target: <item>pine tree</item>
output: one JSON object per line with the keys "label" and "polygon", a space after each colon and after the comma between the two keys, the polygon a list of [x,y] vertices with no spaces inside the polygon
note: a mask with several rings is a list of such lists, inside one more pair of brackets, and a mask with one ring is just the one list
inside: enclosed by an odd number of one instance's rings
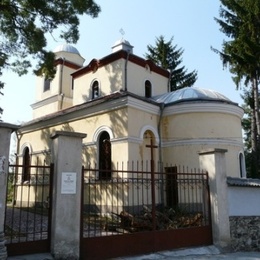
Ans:
{"label": "pine tree", "polygon": [[252,123],[251,126],[252,156],[256,171],[255,175],[259,175],[260,167],[258,163],[258,150],[260,138],[259,102],[259,96],[258,89],[260,70],[260,0],[221,0],[222,5],[220,8],[220,15],[221,19],[215,18],[216,22],[220,25],[221,30],[229,39],[223,42],[222,51],[212,49],[217,52],[222,60],[224,65],[229,67],[230,72],[234,75],[233,79],[238,88],[242,82],[246,86],[251,85],[251,91],[249,91],[254,102],[254,104],[251,108],[251,119]]}
{"label": "pine tree", "polygon": [[172,46],[173,36],[167,43],[162,35],[156,39],[155,46],[149,45],[147,47],[149,52],[145,54],[146,59],[149,59],[159,66],[170,71],[170,91],[172,91],[186,87],[191,87],[196,82],[197,78],[197,72],[195,71],[188,73],[185,66],[180,66],[182,62],[182,55],[184,51],[180,47],[178,50],[177,45]]}

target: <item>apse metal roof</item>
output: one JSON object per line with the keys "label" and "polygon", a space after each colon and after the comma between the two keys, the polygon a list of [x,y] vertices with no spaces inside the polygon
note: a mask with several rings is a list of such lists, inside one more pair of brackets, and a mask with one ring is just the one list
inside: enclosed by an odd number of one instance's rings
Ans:
{"label": "apse metal roof", "polygon": [[213,90],[194,87],[186,87],[175,91],[152,97],[153,100],[159,103],[169,104],[172,103],[184,101],[204,100],[213,101],[220,101],[224,102],[233,103],[232,101],[225,96]]}
{"label": "apse metal roof", "polygon": [[73,46],[65,43],[66,44],[62,44],[56,47],[53,51],[55,53],[63,51],[63,52],[67,52],[71,53],[78,54],[80,55],[79,51]]}

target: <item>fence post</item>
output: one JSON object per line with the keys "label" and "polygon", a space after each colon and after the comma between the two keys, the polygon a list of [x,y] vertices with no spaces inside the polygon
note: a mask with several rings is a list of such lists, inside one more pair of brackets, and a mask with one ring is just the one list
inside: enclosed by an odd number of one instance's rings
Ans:
{"label": "fence post", "polygon": [[7,258],[7,253],[5,245],[4,232],[4,226],[6,199],[7,185],[8,167],[9,161],[10,141],[12,132],[18,129],[18,126],[6,123],[0,123],[0,260],[8,259]]}
{"label": "fence post", "polygon": [[228,202],[226,170],[226,162],[225,153],[228,151],[224,149],[212,149],[208,150],[199,152],[200,168],[204,170],[208,171],[210,192],[211,214],[212,225],[213,239],[214,244],[223,248],[228,248],[231,244],[230,232],[229,215]]}
{"label": "fence post", "polygon": [[51,242],[51,253],[54,255],[55,259],[80,259],[80,229],[81,207],[82,157],[82,139],[87,136],[85,134],[72,132],[58,131],[51,136],[53,140],[53,157],[54,167],[53,190],[53,202]]}

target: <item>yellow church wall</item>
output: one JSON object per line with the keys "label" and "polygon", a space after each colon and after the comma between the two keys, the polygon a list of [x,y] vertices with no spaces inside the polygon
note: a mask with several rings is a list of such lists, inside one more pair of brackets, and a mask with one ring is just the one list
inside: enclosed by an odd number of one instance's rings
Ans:
{"label": "yellow church wall", "polygon": [[124,83],[123,82],[123,59],[121,59],[99,68],[96,72],[90,72],[80,77],[74,79],[74,89],[73,104],[75,105],[80,104],[84,102],[92,100],[92,85],[95,80],[99,81],[100,90],[100,96],[104,96],[112,93],[121,89]]}
{"label": "yellow church wall", "polygon": [[[83,157],[86,161],[91,160],[92,162],[97,161],[97,149],[96,144],[97,140],[95,140],[97,133],[100,129],[106,130],[104,127],[110,128],[114,136],[111,137],[112,145],[112,157],[114,162],[121,161],[125,161],[128,156],[128,152],[127,147],[123,138],[127,135],[127,109],[117,110],[111,111],[105,114],[96,114],[80,119],[73,121],[68,121],[65,123],[54,123],[53,126],[49,127],[45,124],[43,127],[30,132],[24,132],[20,138],[20,147],[24,148],[27,145],[31,145],[32,150],[32,154],[40,158],[46,159],[46,151],[50,149],[51,145],[50,135],[56,131],[67,131],[85,133],[87,134],[87,137],[83,139],[84,150],[83,153]],[[19,154],[21,155],[23,151],[20,149]]]}
{"label": "yellow church wall", "polygon": [[[147,148],[146,145],[150,145],[150,136],[144,134],[147,129],[152,132],[154,137],[158,135],[157,124],[158,126],[158,107],[151,105],[150,108],[147,104],[147,109],[146,111],[133,107],[129,107],[128,128],[129,136],[133,138],[133,141],[129,143],[129,158],[134,161],[139,161],[139,164],[142,160],[145,164],[147,160],[150,161],[150,155],[151,153],[150,148]],[[157,152],[155,148],[154,153],[154,160],[157,161],[158,159]],[[158,145],[156,138],[154,139],[154,145]],[[151,112],[148,112],[149,108]]]}
{"label": "yellow church wall", "polygon": [[[154,111],[148,112],[149,111],[144,111],[133,107],[129,107],[129,111],[128,124],[129,134],[132,136],[138,137],[140,136],[140,132],[143,127],[148,126],[156,130],[157,131],[158,118],[157,114],[159,110],[157,106],[155,106],[151,105],[151,109],[155,110]],[[150,108],[146,109],[149,110],[149,109]]]}
{"label": "yellow church wall", "polygon": [[210,113],[209,112],[203,113],[193,113],[181,114],[168,117],[164,117],[162,122],[163,126],[163,138],[171,140],[176,140],[198,138],[227,138],[233,140],[237,140],[241,141],[242,136],[241,129],[241,122],[239,118],[230,114]]}
{"label": "yellow church wall", "polygon": [[165,77],[153,72],[149,68],[145,68],[135,64],[129,62],[127,66],[127,89],[128,91],[144,97],[145,95],[145,81],[148,80],[151,82],[152,86],[152,96],[154,96],[168,92],[167,85],[168,87],[168,78]]}
{"label": "yellow church wall", "polygon": [[58,111],[59,105],[59,100],[58,102],[57,98],[55,102],[49,102],[48,104],[36,106],[38,107],[33,110],[33,119],[38,118],[45,115]]}
{"label": "yellow church wall", "polygon": [[[66,66],[59,65],[57,69],[60,69],[60,72],[62,72],[62,77],[61,82],[56,82],[58,83],[54,84],[59,86],[59,83],[62,84],[62,89],[60,90],[58,88],[58,94],[59,92],[60,91],[67,97],[72,97],[72,81],[71,72],[72,74],[75,70],[76,69],[72,69]],[[72,106],[72,103],[71,104]]]}
{"label": "yellow church wall", "polygon": [[49,90],[45,92],[43,92],[44,85],[44,81],[45,77],[43,76],[38,76],[37,78],[36,76],[35,82],[36,86],[35,91],[35,100],[36,102],[42,99],[43,97],[43,99],[47,98],[50,94],[51,90]]}
{"label": "yellow church wall", "polygon": [[243,148],[239,146],[225,144],[211,143],[205,140],[205,144],[194,144],[184,145],[186,144],[178,145],[173,145],[173,147],[163,147],[163,162],[180,167],[182,172],[183,167],[188,167],[189,172],[192,168],[193,172],[195,168],[197,171],[200,167],[199,160],[199,152],[214,148],[225,149],[228,151],[225,153],[226,161],[227,176],[234,177],[240,177],[239,158],[239,152],[243,152]]}
{"label": "yellow church wall", "polygon": [[[98,183],[100,182],[92,183],[85,183],[84,188],[84,205],[88,206],[91,212],[91,205],[94,210],[96,210],[92,213],[101,212],[105,217],[108,213],[109,215],[113,212],[119,214],[124,210],[128,211],[131,210],[135,210],[134,208],[141,210],[145,206],[151,206],[152,202],[151,190],[151,186],[148,184],[145,188],[145,192],[143,187],[140,183],[139,186],[141,188],[137,188],[137,184],[130,181],[130,179],[123,180],[125,181],[120,180],[112,184],[108,183]],[[159,193],[155,191],[155,198],[156,204],[160,204],[162,202]]]}
{"label": "yellow church wall", "polygon": [[44,91],[44,82],[45,78],[44,76],[40,76],[36,77],[36,96],[35,100],[36,102],[42,100],[43,100],[57,94],[61,94],[62,93],[68,97],[72,97],[72,80],[71,73],[75,71],[75,70],[61,64],[58,64],[56,68],[56,72],[55,77],[51,80],[50,85],[50,90]]}
{"label": "yellow church wall", "polygon": [[16,200],[15,202],[18,207],[45,207],[48,202],[49,194],[49,185],[43,186],[30,183],[30,185],[26,184],[22,184],[16,183]]}
{"label": "yellow church wall", "polygon": [[[152,84],[152,95],[158,95],[167,92],[168,80],[167,78],[162,76],[136,64],[127,61],[127,72],[125,71],[126,59],[119,59],[109,64],[99,68],[94,72],[90,72],[80,77],[74,79],[74,105],[76,105],[88,101],[92,99],[92,90],[91,86],[96,79],[99,83],[100,89],[100,96],[104,96],[114,92],[123,89],[127,88],[127,91],[131,92],[144,97],[145,95],[145,80],[149,80]],[[125,84],[125,73],[127,73],[127,84]]]}
{"label": "yellow church wall", "polygon": [[228,112],[224,113],[206,111],[206,112],[183,113],[170,116],[165,116],[162,121],[163,128],[162,129],[163,157],[164,162],[170,163],[182,166],[186,166],[195,168],[199,168],[199,157],[198,152],[206,149],[219,148],[229,150],[226,154],[227,166],[227,173],[229,176],[238,177],[240,176],[239,160],[239,153],[243,152],[243,145],[241,127],[241,122],[239,116]]}

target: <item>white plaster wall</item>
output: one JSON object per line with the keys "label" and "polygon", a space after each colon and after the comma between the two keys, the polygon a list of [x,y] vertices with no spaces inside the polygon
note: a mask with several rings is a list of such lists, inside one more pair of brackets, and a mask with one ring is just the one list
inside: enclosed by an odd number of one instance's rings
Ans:
{"label": "white plaster wall", "polygon": [[228,194],[229,212],[229,216],[260,216],[260,187],[255,188],[249,187],[233,186],[229,186],[228,189]]}

